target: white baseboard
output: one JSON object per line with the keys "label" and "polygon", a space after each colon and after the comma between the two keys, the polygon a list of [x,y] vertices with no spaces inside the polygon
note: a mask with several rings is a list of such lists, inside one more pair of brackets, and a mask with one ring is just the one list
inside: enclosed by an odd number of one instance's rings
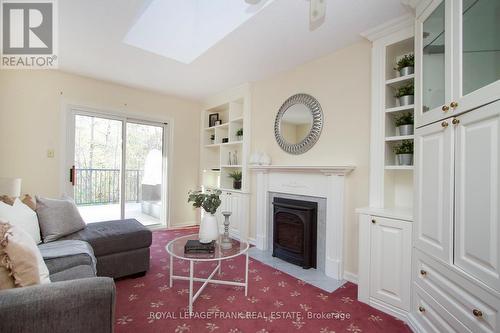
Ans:
{"label": "white baseboard", "polygon": [[343,277],[344,279],[345,280],[355,284],[358,284],[358,275],[347,271],[344,271]]}

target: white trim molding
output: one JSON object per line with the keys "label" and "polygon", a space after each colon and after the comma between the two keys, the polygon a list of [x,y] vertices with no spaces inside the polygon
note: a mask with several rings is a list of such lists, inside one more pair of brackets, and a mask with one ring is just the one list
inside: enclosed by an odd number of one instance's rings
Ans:
{"label": "white trim molding", "polygon": [[249,169],[256,173],[256,246],[261,250],[267,250],[269,233],[268,229],[272,223],[269,219],[269,193],[272,192],[326,198],[326,238],[325,261],[325,274],[330,277],[341,280],[344,274],[343,269],[344,260],[343,256],[345,215],[344,201],[345,191],[345,176],[354,170],[355,166],[283,166],[274,165],[270,166],[253,166]]}

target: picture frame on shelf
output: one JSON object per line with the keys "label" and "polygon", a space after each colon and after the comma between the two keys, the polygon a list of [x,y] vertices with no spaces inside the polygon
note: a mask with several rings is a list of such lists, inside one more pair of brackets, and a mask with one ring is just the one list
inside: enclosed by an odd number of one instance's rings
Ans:
{"label": "picture frame on shelf", "polygon": [[212,113],[214,114],[209,114],[209,127],[211,127],[216,126],[216,122],[219,121],[219,114],[217,113]]}

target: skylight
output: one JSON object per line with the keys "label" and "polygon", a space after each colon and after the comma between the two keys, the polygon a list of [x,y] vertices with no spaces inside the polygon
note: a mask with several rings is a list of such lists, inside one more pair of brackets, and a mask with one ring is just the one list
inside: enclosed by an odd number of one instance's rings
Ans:
{"label": "skylight", "polygon": [[273,0],[262,0],[254,5],[249,4],[257,1],[233,0],[152,0],[129,31],[124,39],[125,43],[187,64],[192,62],[270,3]]}

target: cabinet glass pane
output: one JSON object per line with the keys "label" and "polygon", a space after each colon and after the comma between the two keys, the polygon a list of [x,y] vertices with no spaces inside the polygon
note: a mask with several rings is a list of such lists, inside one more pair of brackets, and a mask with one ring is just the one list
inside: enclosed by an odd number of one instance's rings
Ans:
{"label": "cabinet glass pane", "polygon": [[423,47],[422,70],[423,89],[422,94],[423,101],[422,108],[423,113],[445,104],[445,4],[443,0],[441,3],[427,19],[423,22]]}
{"label": "cabinet glass pane", "polygon": [[495,81],[500,79],[500,0],[463,0],[463,47],[462,51],[463,59],[463,71],[462,94],[465,95],[481,88]]}

